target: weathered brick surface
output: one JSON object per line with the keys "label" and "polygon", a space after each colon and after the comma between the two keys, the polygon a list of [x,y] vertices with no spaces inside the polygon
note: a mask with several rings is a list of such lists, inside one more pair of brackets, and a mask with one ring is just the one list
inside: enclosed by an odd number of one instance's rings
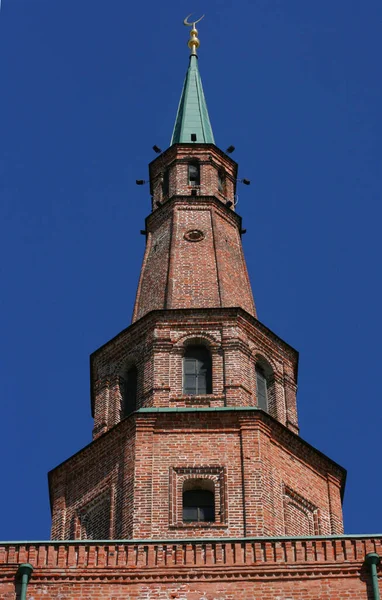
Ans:
{"label": "weathered brick surface", "polygon": [[[326,600],[371,599],[370,575],[363,562],[367,552],[382,552],[381,539],[325,537],[343,534],[342,497],[346,472],[299,437],[296,403],[298,354],[257,320],[241,244],[241,219],[235,212],[237,165],[214,145],[175,145],[150,164],[152,211],[146,222],[147,242],[132,324],[91,356],[92,407],[94,419],[93,442],[50,473],[53,539],[69,541],[22,545],[0,544],[0,598],[14,600],[18,589],[14,579],[18,563],[29,562],[35,567],[28,589],[28,597],[38,600],[57,597],[63,600],[128,598],[210,600],[219,599]],[[189,344],[205,345],[210,352],[212,364],[212,394],[197,396],[183,394],[183,356]],[[201,479],[215,490],[215,522],[184,522],[182,506],[183,486]],[[125,374],[134,365],[138,374],[137,411],[123,419],[122,393]],[[267,368],[268,412],[257,409],[256,364]],[[201,177],[200,186],[192,190],[188,184],[188,161],[198,159]],[[223,188],[219,189],[218,172],[224,167],[226,176]],[[199,241],[190,240],[190,230],[202,232]],[[163,182],[168,173],[168,192]]]}
{"label": "weathered brick surface", "polygon": [[[270,389],[269,400],[269,413],[293,431],[298,432],[296,401],[298,356],[296,351],[281,340],[250,315],[239,309],[191,309],[185,310],[159,311],[148,315],[127,329],[91,356],[91,371],[94,420],[94,438],[105,432],[121,420],[121,404],[120,379],[131,364],[138,366],[138,408],[156,406],[160,407],[205,406],[257,406],[255,370],[256,362],[261,359],[266,360],[273,372],[274,382]],[[212,360],[213,393],[202,397],[183,395],[183,353],[190,342],[202,343],[210,349]]]}
{"label": "weathered brick surface", "polygon": [[36,600],[55,598],[66,600],[120,599],[125,598],[204,600],[264,600],[343,600],[347,598],[357,600],[370,600],[372,596],[370,574],[364,563],[367,552],[382,553],[381,538],[329,539],[242,540],[157,543],[152,542],[103,544],[88,542],[54,544],[0,545],[0,597],[5,600],[16,600],[15,574],[19,563],[28,561],[35,568],[29,583],[27,597]]}
{"label": "weathered brick surface", "polygon": [[69,459],[50,474],[52,518],[52,539],[74,539],[82,537],[82,532],[81,522],[89,510],[93,510],[96,503],[108,499],[109,507],[108,513],[102,510],[102,519],[108,522],[99,523],[99,530],[108,531],[107,538],[131,537],[133,532],[132,503],[127,500],[133,497],[134,465],[134,447],[135,441],[133,420],[126,420],[123,427],[114,430],[113,435],[105,436],[99,442],[87,447]]}
{"label": "weathered brick surface", "polygon": [[[52,538],[71,539],[82,536],[81,522],[89,510],[93,510],[98,498],[104,503],[106,494],[110,503],[109,539],[159,539],[204,537],[209,538],[240,536],[337,534],[342,533],[341,495],[345,472],[263,411],[242,407],[238,409],[143,409],[132,415],[53,471],[50,476],[53,513],[52,522]],[[215,481],[218,488],[215,498],[216,523],[184,523],[182,519],[182,486],[185,476],[196,479],[209,478]]]}
{"label": "weathered brick surface", "polygon": [[[241,219],[235,213],[235,197],[237,165],[226,155],[211,145],[175,145],[150,165],[150,174],[153,198],[153,212],[146,222],[147,242],[134,310],[133,321],[137,320],[149,312],[158,309],[216,307],[240,307],[256,317],[255,308],[241,242]],[[200,165],[200,185],[192,189],[188,184],[188,163],[191,158],[197,158]],[[162,176],[166,170],[169,174],[170,185],[168,197],[162,197]],[[226,175],[224,193],[218,189],[218,172],[223,167]],[[198,242],[188,239],[188,232],[196,230],[202,234]],[[227,201],[231,204],[228,208]]]}

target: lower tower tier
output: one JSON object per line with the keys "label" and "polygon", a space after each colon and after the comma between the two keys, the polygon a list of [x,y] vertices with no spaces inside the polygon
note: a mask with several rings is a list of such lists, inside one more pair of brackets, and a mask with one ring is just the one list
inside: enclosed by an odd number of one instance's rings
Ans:
{"label": "lower tower tier", "polygon": [[270,536],[319,535],[339,534],[343,532],[341,501],[345,477],[345,471],[262,410],[254,407],[223,407],[219,408],[141,408],[50,473],[53,539],[168,539]]}

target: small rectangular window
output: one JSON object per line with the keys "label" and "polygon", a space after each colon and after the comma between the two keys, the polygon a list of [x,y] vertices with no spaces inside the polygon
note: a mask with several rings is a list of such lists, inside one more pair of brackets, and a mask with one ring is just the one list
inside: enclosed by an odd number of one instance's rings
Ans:
{"label": "small rectangular window", "polygon": [[183,521],[188,522],[192,521],[205,522],[215,522],[215,499],[214,492],[203,489],[194,489],[183,492]]}
{"label": "small rectangular window", "polygon": [[192,142],[196,142],[197,140],[197,135],[194,133],[192,133],[191,136],[191,140]]}
{"label": "small rectangular window", "polygon": [[200,184],[200,167],[198,163],[189,163],[188,168],[188,174],[189,186],[199,186]]}

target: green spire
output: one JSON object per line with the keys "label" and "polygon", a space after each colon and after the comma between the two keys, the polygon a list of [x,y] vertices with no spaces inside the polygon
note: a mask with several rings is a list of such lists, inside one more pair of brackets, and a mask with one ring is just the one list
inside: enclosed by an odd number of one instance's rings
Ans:
{"label": "green spire", "polygon": [[[185,80],[179,105],[173,133],[170,145],[177,143],[192,143],[193,141],[197,143],[215,143],[203,90],[202,83],[198,67],[198,58],[193,53],[190,57],[190,61]],[[196,134],[196,139],[192,136],[192,134]]]}

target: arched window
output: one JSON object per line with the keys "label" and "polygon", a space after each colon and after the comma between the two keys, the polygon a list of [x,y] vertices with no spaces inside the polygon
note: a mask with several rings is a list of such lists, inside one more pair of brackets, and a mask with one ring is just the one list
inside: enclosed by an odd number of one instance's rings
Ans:
{"label": "arched window", "polygon": [[132,366],[127,371],[123,380],[122,398],[123,402],[123,416],[125,417],[135,411],[137,407],[137,378],[138,372],[136,367]]}
{"label": "arched window", "polygon": [[193,345],[195,346],[188,346],[186,349],[183,361],[183,394],[196,395],[212,394],[212,363],[210,353],[206,347]]}
{"label": "arched window", "polygon": [[225,172],[223,169],[219,169],[218,174],[218,191],[222,194],[224,195],[226,192],[226,179]]}
{"label": "arched window", "polygon": [[265,358],[258,356],[255,368],[257,397],[257,406],[271,414],[275,411],[275,386],[274,373],[272,368]]}
{"label": "arched window", "polygon": [[192,162],[188,164],[188,185],[194,187],[196,187],[200,185],[200,167],[199,163],[195,162]]}
{"label": "arched window", "polygon": [[189,522],[193,521],[202,522],[215,522],[215,504],[214,483],[209,480],[202,480],[186,480],[183,487],[183,522]]}
{"label": "arched window", "polygon": [[267,380],[264,369],[261,365],[257,364],[256,367],[256,377],[257,399],[257,406],[263,410],[268,411],[268,385]]}

